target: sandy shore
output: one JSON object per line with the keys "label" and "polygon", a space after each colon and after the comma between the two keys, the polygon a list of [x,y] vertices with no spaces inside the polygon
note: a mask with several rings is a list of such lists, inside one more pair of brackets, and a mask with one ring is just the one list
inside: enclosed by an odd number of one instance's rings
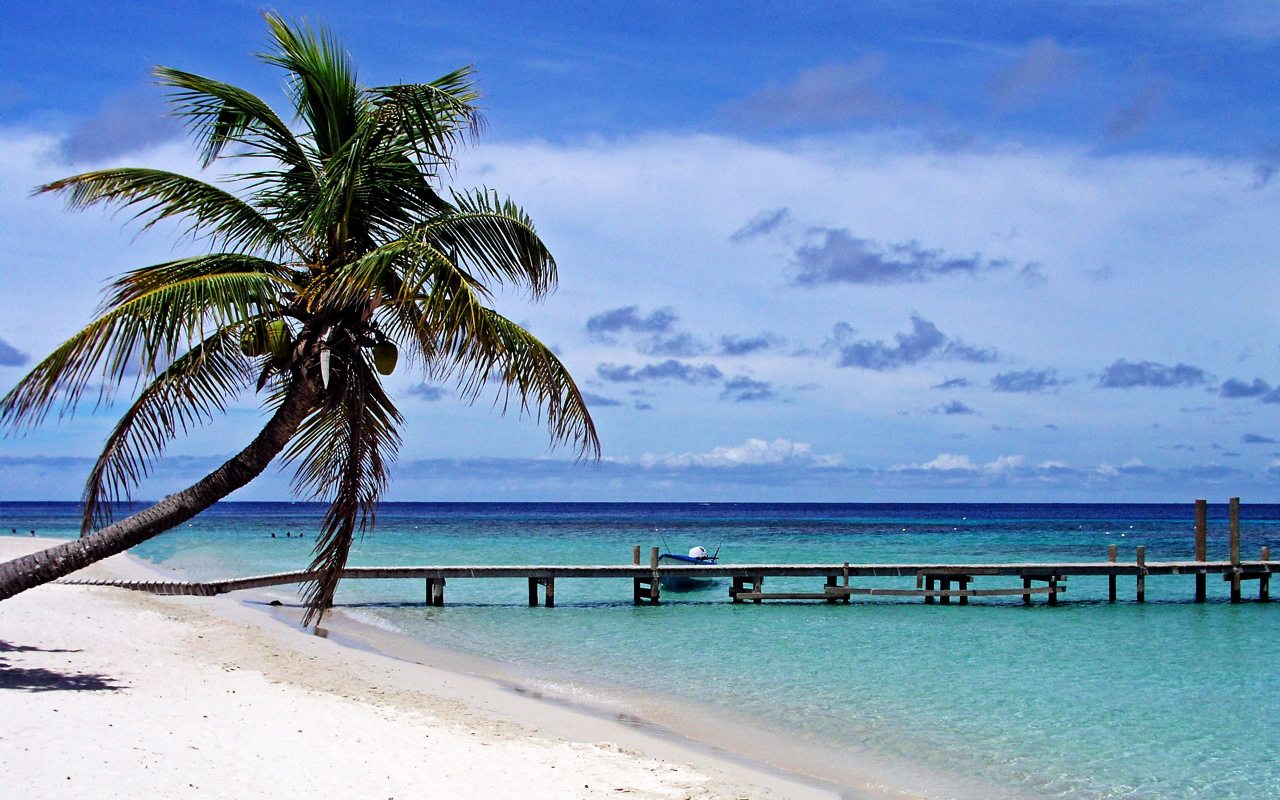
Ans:
{"label": "sandy shore", "polygon": [[[355,649],[291,628],[232,598],[157,597],[111,588],[48,584],[0,603],[0,783],[27,798],[247,797],[484,798],[832,798],[836,795],[684,746],[679,741],[520,695],[487,680]],[[151,567],[128,555],[96,564],[81,574],[96,577],[155,577]],[[0,538],[0,561],[48,545],[55,540],[4,536]]]}

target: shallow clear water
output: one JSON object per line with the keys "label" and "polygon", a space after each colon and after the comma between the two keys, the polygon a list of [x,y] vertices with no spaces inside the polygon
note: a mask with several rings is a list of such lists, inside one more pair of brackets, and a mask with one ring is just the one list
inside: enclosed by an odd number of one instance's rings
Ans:
{"label": "shallow clear water", "polygon": [[[1105,579],[1071,578],[1062,605],[1022,607],[1020,598],[984,599],[964,607],[857,598],[852,605],[801,604],[727,605],[726,584],[699,592],[667,593],[660,608],[633,608],[629,582],[612,580],[557,581],[557,609],[528,609],[524,580],[453,580],[447,585],[445,609],[422,607],[422,581],[347,581],[338,598],[364,615],[427,642],[498,660],[570,687],[579,683],[675,697],[692,692],[700,703],[728,707],[792,738],[911,760],[937,772],[967,775],[1030,794],[1074,798],[1271,798],[1280,796],[1280,729],[1274,683],[1280,675],[1280,604],[1228,604],[1224,583],[1211,575],[1209,604],[1191,604],[1191,576],[1148,577],[1146,605],[1134,604],[1132,579],[1120,579],[1120,604],[1107,604]],[[722,563],[1104,560],[1108,544],[1118,544],[1121,560],[1132,560],[1134,546],[1145,545],[1149,562],[1193,557],[1192,506],[1076,505],[391,504],[382,508],[377,529],[352,555],[352,565],[437,564],[630,563],[632,544],[720,547]],[[301,504],[223,504],[135,551],[197,577],[228,577],[304,567],[321,509]],[[68,535],[75,532],[74,504],[6,504],[0,508],[0,527]],[[1245,506],[1241,548],[1247,559],[1280,541],[1280,506]],[[1211,508],[1210,558],[1226,558],[1225,506]],[[816,589],[821,579],[770,580],[770,589]],[[308,534],[305,540],[281,538],[286,530]],[[903,588],[902,578],[877,583]]]}

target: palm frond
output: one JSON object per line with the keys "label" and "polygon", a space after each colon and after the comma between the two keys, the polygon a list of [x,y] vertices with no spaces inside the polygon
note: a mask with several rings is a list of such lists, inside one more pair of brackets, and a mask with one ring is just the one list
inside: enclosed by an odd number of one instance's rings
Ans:
{"label": "palm frond", "polygon": [[388,479],[387,468],[394,459],[400,443],[398,427],[402,419],[378,379],[362,347],[346,346],[334,348],[331,380],[320,408],[305,421],[284,454],[287,461],[298,464],[294,482],[294,492],[303,497],[329,499],[330,506],[321,524],[310,569],[321,573],[304,591],[307,610],[302,624],[307,625],[330,606],[353,540],[373,526],[377,504]]}
{"label": "palm frond", "polygon": [[124,208],[137,206],[133,219],[145,219],[141,229],[146,230],[166,219],[182,219],[188,224],[185,233],[194,237],[205,232],[218,244],[250,252],[280,253],[288,250],[305,259],[303,251],[288,235],[246,202],[225,190],[191,177],[162,170],[134,168],[117,168],[86,173],[66,178],[38,187],[34,192],[66,194],[69,208],[82,209],[97,204],[117,204]]}
{"label": "palm frond", "polygon": [[277,51],[259,56],[264,62],[278,66],[287,71],[296,110],[305,122],[314,141],[319,158],[326,160],[333,156],[356,131],[366,102],[356,81],[355,71],[348,54],[328,31],[301,24],[291,26],[280,15],[269,12],[264,15]]}
{"label": "palm frond", "polygon": [[420,236],[446,252],[453,253],[457,261],[470,267],[472,272],[483,274],[499,282],[506,281],[527,286],[535,299],[544,296],[554,288],[557,278],[556,264],[549,250],[536,233],[531,218],[510,200],[502,200],[494,193],[478,190],[470,193],[452,193],[456,211],[443,213],[420,228]]}
{"label": "palm frond", "polygon": [[384,123],[396,137],[402,138],[420,167],[432,175],[440,165],[448,164],[453,149],[467,137],[476,138],[484,126],[483,117],[474,103],[480,97],[472,77],[473,69],[469,66],[453,71],[427,84],[411,84],[377,87],[367,90],[380,109],[395,112],[383,117]]}
{"label": "palm frond", "polygon": [[318,177],[306,150],[289,128],[265,102],[250,92],[225,83],[191,73],[165,67],[157,67],[153,72],[160,83],[171,88],[170,99],[176,114],[183,118],[201,150],[203,166],[208,167],[220,156],[228,145],[239,143],[249,146],[249,155],[268,156],[297,171],[297,178],[317,182]]}
{"label": "palm frond", "polygon": [[273,261],[236,253],[216,253],[175,260],[132,270],[112,282],[101,310],[105,311],[128,302],[165,286],[217,275],[240,274],[259,274],[271,280],[281,288],[297,291],[302,288],[294,283],[292,271]]}
{"label": "palm frond", "polygon": [[130,492],[150,473],[152,465],[175,436],[211,421],[215,415],[225,411],[227,402],[251,382],[253,375],[251,363],[239,350],[239,329],[223,328],[178,358],[144,389],[112,430],[86,482],[83,497],[82,535],[111,522],[113,505],[129,498]]}
{"label": "palm frond", "polygon": [[258,273],[225,273],[183,280],[152,289],[109,309],[54,350],[13,387],[0,401],[0,426],[14,428],[38,425],[55,406],[63,415],[72,413],[94,378],[100,378],[99,402],[109,401],[117,387],[135,369],[140,380],[147,380],[192,345],[205,339],[205,330],[237,325],[278,307],[279,284],[276,278]]}
{"label": "palm frond", "polygon": [[[582,457],[599,457],[600,449],[598,436],[587,406],[570,373],[552,351],[526,330],[483,304],[468,282],[459,278],[447,287],[437,283],[433,292],[419,301],[414,338],[434,378],[455,377],[464,396],[474,401],[486,386],[496,383],[504,412],[514,398],[521,412],[541,419],[544,414],[553,441],[571,443]],[[393,303],[382,313],[402,329],[410,320],[401,309],[402,303]]]}

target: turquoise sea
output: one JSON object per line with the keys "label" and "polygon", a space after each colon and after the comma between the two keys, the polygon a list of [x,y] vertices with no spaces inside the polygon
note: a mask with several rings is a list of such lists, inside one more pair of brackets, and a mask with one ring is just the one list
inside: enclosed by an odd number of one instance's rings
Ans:
{"label": "turquoise sea", "polygon": [[[730,729],[745,739],[785,743],[772,761],[794,767],[823,762],[859,774],[905,774],[942,797],[1170,798],[1265,799],[1280,797],[1280,605],[1256,603],[1256,583],[1245,584],[1246,603],[1231,605],[1221,580],[1209,577],[1210,603],[1193,605],[1191,576],[1148,577],[1146,604],[1134,604],[1132,579],[1121,579],[1119,603],[1106,603],[1106,580],[1071,578],[1061,606],[1022,606],[1019,598],[926,606],[918,600],[856,599],[850,606],[803,603],[729,605],[726,586],[665,596],[659,608],[631,606],[629,582],[604,580],[557,581],[557,609],[529,608],[524,580],[450,580],[444,608],[424,607],[422,581],[347,581],[338,595],[343,611],[369,624],[483,660],[552,695],[620,708],[709,740]],[[1123,561],[1144,544],[1149,561],[1192,559],[1194,554],[1192,505],[818,504],[386,504],[376,528],[352,554],[351,565],[438,564],[629,564],[633,545],[719,548],[722,563],[1104,561],[1108,544],[1117,544]],[[134,552],[197,578],[232,577],[305,567],[322,509],[305,503],[224,503]],[[0,528],[74,536],[77,506],[70,503],[3,503]],[[1280,544],[1280,506],[1244,505],[1241,548],[1247,559]],[[1210,558],[1227,558],[1226,506],[1210,506]],[[820,579],[770,582],[770,589],[817,588]],[[903,588],[907,578],[881,583]]]}

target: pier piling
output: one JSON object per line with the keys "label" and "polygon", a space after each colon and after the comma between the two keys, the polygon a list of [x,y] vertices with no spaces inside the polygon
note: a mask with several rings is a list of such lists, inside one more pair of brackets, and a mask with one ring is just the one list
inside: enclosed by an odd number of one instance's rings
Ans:
{"label": "pier piling", "polygon": [[[1259,578],[1259,601],[1269,601],[1269,573],[1262,573]],[[1269,546],[1262,546],[1260,560],[1263,562],[1269,562]]]}
{"label": "pier piling", "polygon": [[1240,497],[1231,497],[1229,503],[1229,543],[1230,559],[1233,569],[1231,576],[1231,592],[1230,599],[1233,604],[1241,602],[1240,540],[1239,518],[1240,506]]}
{"label": "pier piling", "polygon": [[[1198,498],[1195,502],[1195,561],[1202,562],[1207,561],[1207,500]],[[1206,601],[1206,587],[1207,575],[1200,571],[1195,577],[1195,602],[1202,603]]]}
{"label": "pier piling", "polygon": [[[1113,573],[1108,576],[1109,590],[1109,602],[1116,602],[1117,594],[1117,576]],[[1111,563],[1117,563],[1117,545],[1112,544],[1108,546],[1108,561]]]}
{"label": "pier piling", "polygon": [[1145,603],[1145,579],[1146,575],[1145,562],[1145,546],[1139,545],[1136,549],[1136,564],[1138,569],[1136,580],[1136,602],[1141,603]]}

